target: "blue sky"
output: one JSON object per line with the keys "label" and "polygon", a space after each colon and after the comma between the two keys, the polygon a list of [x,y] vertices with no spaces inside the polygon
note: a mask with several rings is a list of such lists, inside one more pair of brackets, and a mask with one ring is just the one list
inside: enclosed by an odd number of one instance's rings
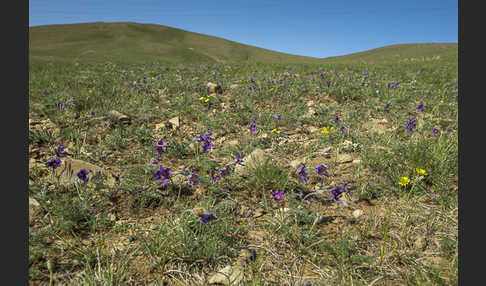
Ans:
{"label": "blue sky", "polygon": [[287,53],[321,58],[349,54],[394,44],[438,42],[458,42],[458,0],[419,0],[357,1],[353,0],[333,1],[288,1],[284,0],[212,1],[203,1],[181,0],[177,1],[155,0],[104,1],[94,0],[63,1],[57,0],[29,0],[29,26],[93,22],[97,21],[112,22],[132,22],[158,24],[222,38],[250,45]]}

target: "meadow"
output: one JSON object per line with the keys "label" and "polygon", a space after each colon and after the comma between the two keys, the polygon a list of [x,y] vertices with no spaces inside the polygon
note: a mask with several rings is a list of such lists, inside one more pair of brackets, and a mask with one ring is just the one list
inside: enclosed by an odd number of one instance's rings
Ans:
{"label": "meadow", "polygon": [[[399,58],[384,62],[259,63],[251,62],[177,63],[132,63],[31,60],[29,72],[29,278],[32,285],[244,285],[456,285],[458,280],[458,129],[458,64],[456,56]],[[215,83],[219,88],[208,87],[208,83]]]}

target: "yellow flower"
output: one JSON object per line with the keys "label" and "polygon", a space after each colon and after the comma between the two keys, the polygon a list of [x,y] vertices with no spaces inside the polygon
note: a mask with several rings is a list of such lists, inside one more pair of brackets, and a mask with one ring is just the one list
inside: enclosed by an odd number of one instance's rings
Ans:
{"label": "yellow flower", "polygon": [[199,100],[204,100],[204,97],[200,97]]}
{"label": "yellow flower", "polygon": [[269,92],[273,92],[274,90],[274,88],[271,88],[267,91]]}
{"label": "yellow flower", "polygon": [[323,127],[320,133],[323,134],[328,134],[329,132],[327,129],[327,127]]}
{"label": "yellow flower", "polygon": [[330,131],[333,131],[335,129],[333,125],[331,128],[330,126]]}
{"label": "yellow flower", "polygon": [[410,179],[407,177],[401,177],[399,180],[398,184],[403,186],[407,186],[410,182]]}
{"label": "yellow flower", "polygon": [[93,92],[92,89],[89,89],[88,92],[90,94]]}
{"label": "yellow flower", "polygon": [[444,103],[444,99],[443,101],[441,98],[440,103]]}
{"label": "yellow flower", "polygon": [[205,101],[205,102],[209,102],[210,98],[208,97]]}
{"label": "yellow flower", "polygon": [[426,170],[420,168],[416,168],[416,172],[421,175],[427,175],[427,174]]}
{"label": "yellow flower", "polygon": [[133,103],[136,103],[136,100],[133,100]]}
{"label": "yellow flower", "polygon": [[275,128],[271,130],[271,133],[275,133],[274,132],[278,134],[280,134],[280,131]]}

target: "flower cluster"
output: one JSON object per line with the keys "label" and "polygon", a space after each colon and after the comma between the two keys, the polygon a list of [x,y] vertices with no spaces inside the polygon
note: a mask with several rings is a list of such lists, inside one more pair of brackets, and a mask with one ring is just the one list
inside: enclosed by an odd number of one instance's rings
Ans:
{"label": "flower cluster", "polygon": [[199,136],[196,136],[196,141],[199,142],[203,142],[202,148],[202,152],[208,152],[214,144],[211,142],[215,140],[211,136],[211,132],[208,131]]}

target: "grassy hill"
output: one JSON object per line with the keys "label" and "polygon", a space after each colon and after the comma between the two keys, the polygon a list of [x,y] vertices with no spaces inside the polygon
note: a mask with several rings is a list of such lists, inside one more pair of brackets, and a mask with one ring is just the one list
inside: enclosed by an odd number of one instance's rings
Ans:
{"label": "grassy hill", "polygon": [[96,62],[105,61],[134,63],[159,61],[160,62],[234,62],[249,61],[269,63],[300,63],[355,62],[365,61],[370,62],[403,59],[423,59],[440,56],[457,56],[457,43],[406,44],[389,46],[344,56],[327,58],[323,59],[287,54],[247,45],[224,39],[160,25],[132,23],[127,22],[113,23],[96,22],[91,23],[37,26],[29,28],[29,38],[30,58],[31,62],[42,61],[71,62],[79,61],[88,62]]}

